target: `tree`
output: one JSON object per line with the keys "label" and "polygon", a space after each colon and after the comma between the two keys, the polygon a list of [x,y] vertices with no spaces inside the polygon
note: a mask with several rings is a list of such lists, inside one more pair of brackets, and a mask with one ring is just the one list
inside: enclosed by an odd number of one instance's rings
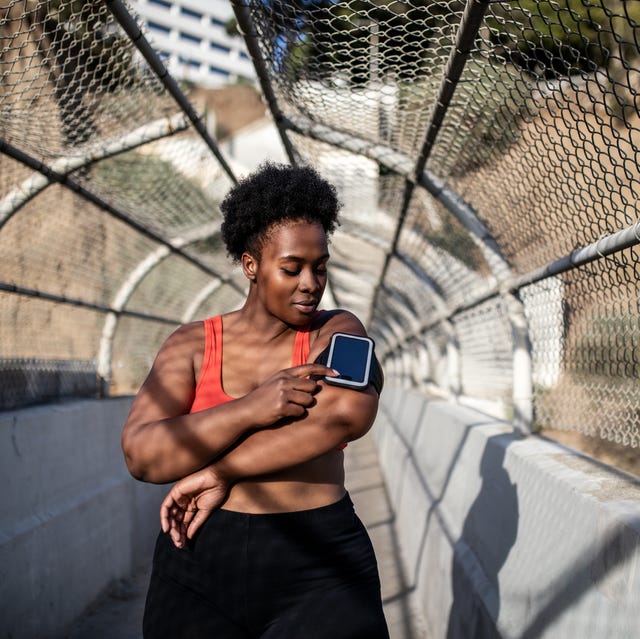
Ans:
{"label": "tree", "polygon": [[632,76],[640,74],[640,2],[628,2],[624,0],[520,0],[512,6],[497,6],[492,17],[487,20],[498,55],[537,78],[556,79],[581,74],[602,73],[601,81],[608,87],[607,105],[612,113],[623,118],[630,112],[637,112],[637,95]]}
{"label": "tree", "polygon": [[460,12],[466,3],[462,0],[444,3],[433,0],[354,0],[348,3],[329,0],[297,0],[286,2],[275,0],[264,0],[258,9],[262,14],[262,27],[270,44],[274,69],[292,79],[300,77],[319,78],[335,75],[341,71],[348,71],[348,81],[355,85],[366,84],[371,78],[373,64],[378,75],[392,75],[399,80],[429,74],[431,69],[430,61],[433,57],[439,33],[454,30],[459,21]]}
{"label": "tree", "polygon": [[[18,37],[28,37],[32,49],[37,52],[48,71],[61,117],[61,122],[66,141],[71,145],[79,145],[89,140],[96,130],[91,109],[86,99],[87,94],[94,94],[105,91],[113,91],[133,70],[130,42],[112,29],[107,19],[109,14],[102,2],[85,0],[37,2],[33,0],[18,3],[1,0],[4,20],[2,26],[3,35],[8,42]],[[0,53],[0,59],[13,55],[11,44]]]}
{"label": "tree", "polygon": [[599,2],[587,0],[521,0],[513,6],[497,7],[493,18],[487,21],[493,32],[492,39],[508,60],[528,71],[550,77],[566,76],[579,71],[593,71],[597,68],[606,67],[615,59],[637,57],[640,14],[640,3],[626,2],[622,0],[610,0]]}

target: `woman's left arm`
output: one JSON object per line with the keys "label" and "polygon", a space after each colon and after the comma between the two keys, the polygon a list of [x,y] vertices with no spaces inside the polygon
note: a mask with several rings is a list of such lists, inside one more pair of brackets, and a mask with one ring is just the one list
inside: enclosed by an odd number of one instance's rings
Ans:
{"label": "woman's left arm", "polygon": [[339,447],[344,442],[358,439],[368,432],[376,416],[378,404],[378,395],[372,387],[359,391],[320,382],[321,390],[315,395],[316,403],[307,412],[306,416],[288,422],[279,427],[256,432],[214,464],[218,472],[230,481],[272,473],[309,461]]}
{"label": "woman's left arm", "polygon": [[[314,396],[314,404],[306,410],[304,415],[281,421],[277,427],[255,432],[215,463],[216,470],[231,482],[250,477],[273,473],[309,461],[338,447],[344,442],[360,438],[369,430],[376,416],[378,405],[378,395],[371,385],[362,390],[354,390],[346,387],[331,385],[319,380],[320,389]],[[341,312],[332,316],[321,329],[310,353],[309,361],[313,361],[328,344],[333,333],[342,332],[366,336],[366,330],[355,316],[347,312]]]}

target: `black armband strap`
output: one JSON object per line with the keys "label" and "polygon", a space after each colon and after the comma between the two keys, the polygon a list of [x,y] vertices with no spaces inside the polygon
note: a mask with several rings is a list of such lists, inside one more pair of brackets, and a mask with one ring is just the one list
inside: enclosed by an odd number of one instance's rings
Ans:
{"label": "black armband strap", "polygon": [[[382,390],[384,382],[384,378],[381,366],[374,351],[369,373],[369,384],[372,384],[379,396]],[[317,357],[314,362],[319,364],[326,365],[329,357],[330,345],[328,345]]]}
{"label": "black armband strap", "polygon": [[379,396],[383,387],[384,381],[384,377],[382,372],[382,368],[374,351],[372,365],[370,373],[370,382],[374,387]]}

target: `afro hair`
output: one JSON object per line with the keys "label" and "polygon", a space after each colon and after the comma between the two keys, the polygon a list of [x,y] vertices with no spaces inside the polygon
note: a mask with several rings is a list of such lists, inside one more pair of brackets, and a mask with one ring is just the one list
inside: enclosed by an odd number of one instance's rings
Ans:
{"label": "afro hair", "polygon": [[232,188],[221,203],[223,218],[221,232],[228,254],[237,262],[245,251],[249,251],[259,258],[263,242],[272,226],[301,220],[321,224],[329,236],[339,223],[337,219],[340,207],[335,188],[310,167],[295,167],[267,162]]}

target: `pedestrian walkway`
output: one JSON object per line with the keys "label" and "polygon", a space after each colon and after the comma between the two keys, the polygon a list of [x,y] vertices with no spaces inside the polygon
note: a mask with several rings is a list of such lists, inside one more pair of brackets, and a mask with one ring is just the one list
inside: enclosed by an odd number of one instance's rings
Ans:
{"label": "pedestrian walkway", "polygon": [[391,639],[427,639],[421,617],[412,604],[411,590],[407,584],[401,564],[400,553],[394,526],[394,519],[379,466],[377,455],[371,436],[367,436],[355,442],[351,442],[345,451],[346,484],[358,514],[367,528],[376,552],[381,581],[383,605]]}
{"label": "pedestrian walkway", "polygon": [[[359,515],[369,531],[377,555],[381,578],[384,609],[392,639],[426,639],[418,616],[412,608],[410,594],[401,567],[392,514],[378,464],[375,448],[369,436],[358,441],[350,443],[346,450],[346,460],[347,486]],[[65,639],[141,639],[141,625],[146,589],[149,577],[149,567],[146,567],[131,578],[118,583],[77,622]]]}

